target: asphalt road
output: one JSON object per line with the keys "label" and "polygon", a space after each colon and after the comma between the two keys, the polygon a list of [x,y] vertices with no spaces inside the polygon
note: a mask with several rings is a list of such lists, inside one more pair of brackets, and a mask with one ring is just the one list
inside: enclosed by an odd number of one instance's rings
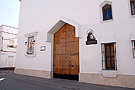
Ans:
{"label": "asphalt road", "polygon": [[0,72],[0,90],[135,90],[133,89],[128,88],[116,87],[110,86],[98,85],[85,83],[81,83],[77,81],[73,80],[60,79],[52,78],[54,79],[49,79],[34,77],[27,76],[21,75],[17,75],[12,72]]}

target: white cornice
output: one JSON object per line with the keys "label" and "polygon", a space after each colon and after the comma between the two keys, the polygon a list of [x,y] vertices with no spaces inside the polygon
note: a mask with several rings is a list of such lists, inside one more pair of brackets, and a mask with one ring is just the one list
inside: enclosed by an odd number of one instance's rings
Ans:
{"label": "white cornice", "polygon": [[1,25],[0,27],[4,26],[16,29],[18,30],[18,28],[13,27],[6,25],[2,24],[4,25]]}
{"label": "white cornice", "polygon": [[26,37],[30,37],[38,34],[38,32],[36,31],[31,33],[25,34],[23,35]]}
{"label": "white cornice", "polygon": [[17,34],[9,32],[1,31],[0,30],[0,34],[3,33],[12,34],[13,35],[17,35]]}

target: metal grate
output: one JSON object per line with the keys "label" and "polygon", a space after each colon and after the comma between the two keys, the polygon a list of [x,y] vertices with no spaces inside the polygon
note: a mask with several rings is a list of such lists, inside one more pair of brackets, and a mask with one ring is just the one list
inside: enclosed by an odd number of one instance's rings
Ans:
{"label": "metal grate", "polygon": [[133,39],[132,44],[132,46],[133,58],[135,58],[135,41]]}
{"label": "metal grate", "polygon": [[135,0],[130,0],[131,12],[132,15],[135,15]]}
{"label": "metal grate", "polygon": [[102,54],[102,70],[117,70],[117,64],[116,51],[116,43],[109,43],[105,44],[101,44]]}

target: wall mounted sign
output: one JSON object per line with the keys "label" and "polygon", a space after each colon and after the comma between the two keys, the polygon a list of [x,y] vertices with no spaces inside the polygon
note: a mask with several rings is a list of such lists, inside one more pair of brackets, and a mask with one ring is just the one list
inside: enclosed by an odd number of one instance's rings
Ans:
{"label": "wall mounted sign", "polygon": [[94,35],[93,34],[93,30],[91,29],[90,28],[87,32],[87,38],[86,45],[95,44],[97,44],[97,41]]}
{"label": "wall mounted sign", "polygon": [[40,49],[40,51],[45,51],[46,50],[46,46],[41,46]]}

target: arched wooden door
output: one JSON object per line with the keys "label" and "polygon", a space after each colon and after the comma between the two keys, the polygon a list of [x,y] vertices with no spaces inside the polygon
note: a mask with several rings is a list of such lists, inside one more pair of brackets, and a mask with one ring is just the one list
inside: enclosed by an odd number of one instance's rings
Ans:
{"label": "arched wooden door", "polygon": [[59,74],[74,75],[78,75],[79,73],[79,38],[76,38],[75,35],[75,28],[72,26],[68,24],[65,24],[63,27],[54,34],[54,42],[53,57],[53,73],[55,74]]}

